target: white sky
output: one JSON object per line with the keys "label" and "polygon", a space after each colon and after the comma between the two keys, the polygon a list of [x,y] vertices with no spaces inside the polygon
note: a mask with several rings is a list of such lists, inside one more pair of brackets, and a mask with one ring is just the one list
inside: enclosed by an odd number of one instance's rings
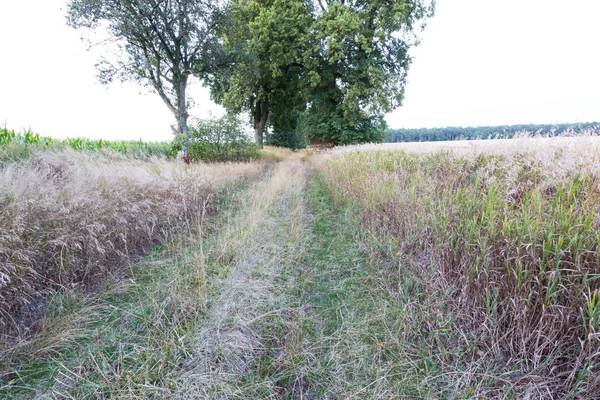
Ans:
{"label": "white sky", "polygon": [[[394,128],[600,121],[600,42],[600,0],[438,0],[437,11],[422,36],[422,44],[414,51],[415,59],[410,71],[404,106],[387,116],[389,126]],[[54,137],[81,136],[93,138],[163,140],[171,140],[170,127],[174,118],[158,97],[136,86],[116,84],[106,87],[97,83],[94,65],[99,53],[88,53],[79,32],[66,26],[64,16],[65,0],[0,0],[0,123],[16,129],[31,127],[36,132]],[[197,117],[207,116],[208,112],[219,113],[221,109],[210,101],[206,90],[195,82],[191,90],[197,105],[190,113]]]}
{"label": "white sky", "polygon": [[395,128],[494,125],[600,121],[600,0],[438,0],[436,12],[422,36],[422,43],[414,52],[416,58],[409,72],[404,105],[387,117],[388,125]]}

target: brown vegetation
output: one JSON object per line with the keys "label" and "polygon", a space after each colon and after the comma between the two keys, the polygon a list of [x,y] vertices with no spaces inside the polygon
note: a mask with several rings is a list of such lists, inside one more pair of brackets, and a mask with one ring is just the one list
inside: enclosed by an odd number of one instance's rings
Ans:
{"label": "brown vegetation", "polygon": [[60,290],[91,290],[132,260],[146,253],[156,245],[193,224],[201,211],[209,207],[211,198],[226,184],[242,177],[254,174],[261,168],[258,164],[225,164],[184,166],[180,163],[158,159],[142,161],[111,153],[78,153],[70,150],[60,152],[40,151],[33,153],[26,162],[5,164],[0,170],[0,331],[4,335],[21,336],[24,332],[15,332],[13,328],[35,327],[42,299],[50,292]]}
{"label": "brown vegetation", "polygon": [[503,397],[508,394],[552,398],[589,396],[600,391],[600,382],[597,377],[600,358],[600,204],[599,200],[600,142],[594,137],[580,138],[529,139],[501,142],[448,143],[445,152],[443,145],[405,144],[392,146],[416,151],[385,151],[388,147],[367,146],[370,151],[351,151],[347,148],[332,154],[319,168],[338,199],[348,202],[360,213],[366,234],[375,236],[386,248],[394,269],[389,270],[389,291],[403,292],[402,281],[407,274],[417,274],[422,286],[410,292],[420,301],[427,301],[425,323],[415,335],[426,335],[437,350],[442,364],[456,364],[456,360],[445,359],[447,349],[462,349],[461,367],[465,375],[487,376],[485,385],[478,390],[478,395]]}

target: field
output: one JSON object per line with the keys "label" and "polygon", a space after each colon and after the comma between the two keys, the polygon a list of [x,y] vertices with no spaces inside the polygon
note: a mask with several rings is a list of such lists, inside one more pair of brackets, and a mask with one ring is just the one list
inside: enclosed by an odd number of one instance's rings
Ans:
{"label": "field", "polygon": [[0,368],[0,398],[275,398],[506,398],[523,399],[597,398],[600,349],[600,175],[600,137],[585,136],[576,138],[525,138],[509,140],[368,145],[299,153],[268,147],[260,162],[186,165],[176,160],[148,156],[144,158],[112,151],[78,152],[71,149],[34,149],[27,157],[0,164],[0,293],[2,342]]}
{"label": "field", "polygon": [[599,278],[600,211],[599,196],[600,142],[596,136],[574,138],[532,139],[366,146],[335,150],[319,168],[326,183],[336,198],[359,212],[364,231],[372,236],[378,250],[388,254],[391,269],[386,269],[389,292],[410,295],[421,304],[413,313],[422,319],[413,335],[429,343],[433,366],[455,376],[455,385],[461,385],[484,376],[485,387],[478,388],[478,395],[502,397],[513,392],[516,397],[544,397],[583,396],[598,392],[597,369],[600,331]]}
{"label": "field", "polygon": [[93,140],[85,138],[78,138],[56,139],[50,137],[42,136],[30,130],[19,132],[4,127],[0,127],[0,163],[15,161],[28,157],[35,149],[62,150],[69,148],[75,150],[98,151],[111,151],[138,157],[170,157],[174,156],[171,145],[167,142],[143,142],[142,140],[132,141],[126,141]]}
{"label": "field", "polygon": [[12,328],[24,326],[13,319],[22,319],[33,327],[40,323],[37,307],[43,306],[48,293],[78,287],[84,292],[103,283],[109,275],[116,273],[129,263],[136,260],[173,236],[193,229],[199,216],[209,208],[214,197],[225,186],[240,178],[258,173],[259,165],[244,164],[210,165],[199,164],[189,168],[179,163],[157,158],[138,159],[115,152],[109,153],[78,152],[69,149],[60,151],[41,150],[33,151],[26,160],[16,163],[7,163],[0,170],[0,236],[2,240],[0,247],[0,331],[5,334],[1,344],[8,345],[15,341],[8,337],[22,337],[23,333],[10,333]]}

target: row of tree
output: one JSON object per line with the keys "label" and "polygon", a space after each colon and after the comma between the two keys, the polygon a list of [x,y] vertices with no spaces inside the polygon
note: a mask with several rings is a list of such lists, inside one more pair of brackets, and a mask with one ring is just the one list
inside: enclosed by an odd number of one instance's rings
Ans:
{"label": "row of tree", "polygon": [[600,128],[600,122],[584,122],[586,123],[563,124],[530,124],[472,127],[421,128],[419,129],[387,129],[386,142],[411,142],[434,141],[466,140],[496,138],[513,138],[516,134],[528,133],[533,135],[550,136],[555,136],[573,134],[579,134],[589,131],[597,132]]}
{"label": "row of tree", "polygon": [[183,148],[185,155],[189,146],[188,117],[189,100],[186,90],[191,77],[198,77],[211,89],[212,99],[233,113],[246,112],[251,118],[256,141],[261,147],[266,130],[272,143],[299,148],[306,140],[336,144],[380,141],[385,138],[384,114],[399,106],[403,98],[410,57],[407,51],[418,42],[417,34],[434,10],[434,0],[231,0],[225,3],[219,0],[68,0],[68,24],[75,28],[84,28],[108,33],[111,44],[117,46],[117,57],[101,59],[98,65],[100,81],[105,82],[132,80],[149,87],[159,95],[177,119],[178,132],[185,138]]}

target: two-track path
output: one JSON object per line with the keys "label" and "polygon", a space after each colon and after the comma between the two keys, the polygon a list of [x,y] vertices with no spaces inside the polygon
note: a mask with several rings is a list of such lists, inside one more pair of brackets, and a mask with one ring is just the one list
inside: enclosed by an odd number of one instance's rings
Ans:
{"label": "two-track path", "polygon": [[177,383],[176,398],[250,398],[277,395],[280,391],[276,382],[254,382],[260,362],[274,349],[281,351],[280,340],[289,333],[285,327],[275,328],[290,315],[291,310],[286,304],[286,287],[291,284],[288,273],[304,256],[308,238],[305,190],[308,175],[306,163],[298,161],[285,161],[274,166],[261,181],[256,182],[239,196],[218,233],[218,243],[206,257],[210,262],[217,263],[224,271],[217,276],[212,284],[214,295],[209,301],[208,310],[197,338],[197,346],[187,368]]}

